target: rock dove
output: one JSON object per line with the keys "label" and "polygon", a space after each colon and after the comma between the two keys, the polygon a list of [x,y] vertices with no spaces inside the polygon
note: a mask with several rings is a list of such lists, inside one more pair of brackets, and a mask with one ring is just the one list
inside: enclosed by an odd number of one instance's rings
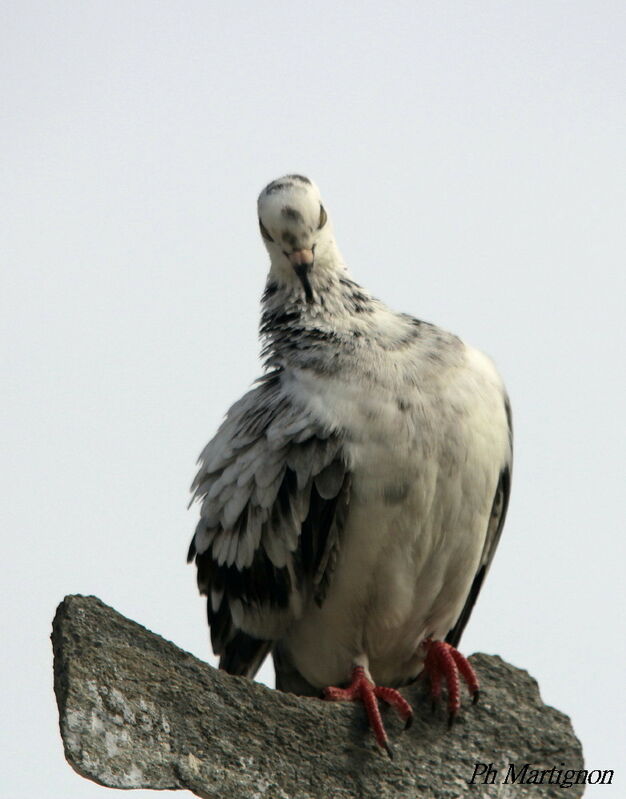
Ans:
{"label": "rock dove", "polygon": [[460,708],[459,676],[477,699],[479,682],[470,664],[456,649],[492,560],[503,526],[509,498],[512,456],[511,412],[503,383],[490,359],[452,334],[409,315],[392,311],[351,278],[335,242],[329,217],[315,183],[296,173],[272,181],[258,198],[259,228],[271,262],[263,298],[260,331],[265,370],[254,387],[230,408],[218,432],[202,452],[192,492],[201,503],[200,518],[188,554],[196,562],[199,590],[205,594],[213,648],[226,672],[253,677],[270,651],[274,658],[277,688],[297,694],[363,702],[378,744],[392,753],[378,707],[379,699],[393,706],[408,725],[413,711],[397,689],[424,674],[430,678],[432,697],[437,699],[445,682],[451,720]]}

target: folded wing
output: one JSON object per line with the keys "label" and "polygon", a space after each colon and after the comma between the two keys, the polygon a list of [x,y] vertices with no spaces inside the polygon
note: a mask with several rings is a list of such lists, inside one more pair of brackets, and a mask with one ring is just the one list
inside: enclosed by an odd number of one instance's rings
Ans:
{"label": "folded wing", "polygon": [[475,575],[467,598],[460,616],[446,637],[446,642],[456,648],[471,614],[487,573],[489,569],[502,533],[508,507],[511,485],[513,436],[511,410],[508,398],[504,397],[505,409],[508,422],[510,449],[510,457],[501,470],[492,506],[485,542],[477,571]]}
{"label": "folded wing", "polygon": [[350,490],[350,475],[342,444],[340,431],[325,429],[304,407],[300,407],[283,388],[281,369],[264,375],[256,386],[231,408],[222,426],[200,456],[200,468],[193,485],[194,498],[201,500],[201,516],[189,549],[189,561],[195,557],[200,591],[207,596],[207,610],[213,648],[220,657],[220,667],[232,673],[253,677],[268,652],[309,598],[322,604],[335,563],[348,510]]}

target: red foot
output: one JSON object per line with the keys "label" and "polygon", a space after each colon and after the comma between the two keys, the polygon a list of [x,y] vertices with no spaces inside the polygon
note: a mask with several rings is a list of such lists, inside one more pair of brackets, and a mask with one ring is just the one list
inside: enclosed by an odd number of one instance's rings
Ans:
{"label": "red foot", "polygon": [[325,698],[332,701],[362,701],[365,707],[369,723],[380,746],[386,750],[390,757],[394,756],[381,717],[377,699],[381,699],[394,707],[405,722],[405,730],[409,727],[412,721],[413,712],[411,706],[397,690],[388,687],[376,686],[366,675],[363,666],[354,666],[352,673],[352,681],[347,688],[328,687],[323,690]]}
{"label": "red foot", "polygon": [[449,726],[451,726],[460,708],[460,684],[459,675],[462,677],[468,688],[474,704],[479,700],[479,683],[476,673],[466,658],[459,653],[457,649],[442,641],[435,641],[428,639],[423,642],[427,652],[422,674],[428,675],[431,683],[431,695],[434,707],[441,694],[441,680],[445,679],[448,695]]}

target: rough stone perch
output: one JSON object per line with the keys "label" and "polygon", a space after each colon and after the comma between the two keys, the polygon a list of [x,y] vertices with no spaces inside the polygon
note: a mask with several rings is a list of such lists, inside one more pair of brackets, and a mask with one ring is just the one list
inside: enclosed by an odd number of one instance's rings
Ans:
{"label": "rough stone perch", "polygon": [[[460,796],[491,797],[563,797],[563,789],[557,784],[502,784],[510,763],[532,769],[583,769],[582,752],[567,716],[542,704],[535,679],[495,657],[479,654],[471,657],[482,683],[482,697],[476,708],[465,705],[452,730],[447,730],[444,707],[433,715],[424,687],[418,683],[404,692],[416,710],[414,725],[405,733],[392,713],[386,713],[386,723],[396,750],[393,762],[378,751],[359,705],[329,703],[283,694],[247,680],[224,674],[114,611],[95,597],[69,596],[59,605],[53,624],[54,678],[66,759],[80,775],[106,786],[121,788],[188,789],[202,798],[332,799],[455,799]],[[499,773],[493,785],[470,784],[476,763],[492,763]],[[581,797],[585,785],[569,787],[568,798]]]}

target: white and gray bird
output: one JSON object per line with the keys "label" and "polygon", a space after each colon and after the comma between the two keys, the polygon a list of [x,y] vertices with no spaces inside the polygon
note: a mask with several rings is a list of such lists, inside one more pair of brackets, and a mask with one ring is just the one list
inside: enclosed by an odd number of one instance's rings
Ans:
{"label": "white and gray bird", "polygon": [[271,262],[262,304],[261,331],[265,372],[254,387],[231,407],[217,433],[204,450],[192,490],[201,503],[200,519],[188,553],[197,563],[199,589],[206,595],[213,647],[223,670],[252,678],[269,652],[273,653],[278,688],[300,694],[363,700],[378,743],[390,750],[378,710],[378,697],[393,705],[408,723],[412,709],[395,689],[426,673],[437,698],[442,680],[447,684],[451,718],[459,708],[459,673],[476,699],[479,685],[472,668],[456,648],[492,560],[501,533],[509,497],[512,454],[511,414],[502,381],[490,359],[452,334],[406,314],[393,312],[352,279],[340,254],[317,186],[303,176],[289,175],[269,183],[257,200],[260,229]]}

